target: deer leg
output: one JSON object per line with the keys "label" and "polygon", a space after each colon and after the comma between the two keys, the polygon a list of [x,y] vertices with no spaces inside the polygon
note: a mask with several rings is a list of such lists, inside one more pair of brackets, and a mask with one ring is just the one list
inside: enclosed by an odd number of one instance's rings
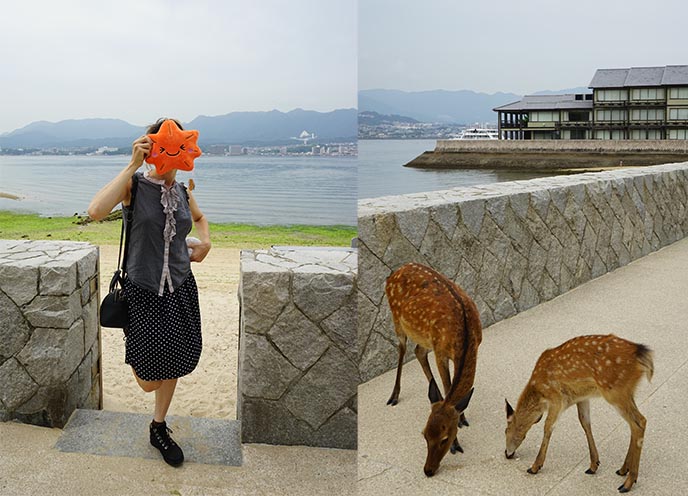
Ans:
{"label": "deer leg", "polygon": [[628,403],[617,407],[622,416],[630,426],[631,433],[631,437],[627,454],[623,466],[616,473],[620,475],[627,475],[623,484],[618,488],[619,492],[624,493],[629,491],[637,480],[639,466],[639,462],[643,443],[646,424],[646,419],[639,411],[632,397]]}
{"label": "deer leg", "polygon": [[393,406],[397,404],[400,390],[400,384],[403,362],[406,350],[406,346],[407,338],[405,335],[398,335],[399,340],[398,351],[399,350],[397,371],[395,383],[392,393],[388,401],[387,400],[387,405]]}
{"label": "deer leg", "polygon": [[550,406],[544,428],[544,433],[542,443],[540,449],[532,466],[526,471],[531,474],[537,474],[544,464],[551,435],[555,424],[561,411],[561,404],[554,404]]}
{"label": "deer leg", "polygon": [[439,355],[435,351],[435,357],[437,366],[443,385],[445,396],[447,395],[451,387],[451,380],[449,370],[449,362],[448,358],[443,357]]}
{"label": "deer leg", "polygon": [[429,350],[420,346],[421,345],[416,345],[414,352],[429,383],[434,378],[429,364],[428,357]]}
{"label": "deer leg", "polygon": [[582,427],[584,429],[588,445],[590,457],[590,468],[584,473],[589,474],[595,474],[600,464],[598,451],[597,450],[592,433],[590,418],[590,405],[588,400],[577,403],[578,415],[579,420]]}
{"label": "deer leg", "polygon": [[[443,383],[446,397],[451,387],[451,380],[449,370],[449,359],[445,357],[442,357],[435,351],[435,357],[438,370]],[[456,437],[451,444],[450,451],[452,454],[456,454],[457,452],[464,453],[464,451],[460,445]],[[459,420],[458,426],[461,427],[461,421]],[[454,372],[456,375],[456,370]]]}

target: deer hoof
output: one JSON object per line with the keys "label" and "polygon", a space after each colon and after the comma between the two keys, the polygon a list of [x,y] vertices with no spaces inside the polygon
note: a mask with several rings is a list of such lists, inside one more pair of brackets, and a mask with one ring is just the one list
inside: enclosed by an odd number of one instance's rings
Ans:
{"label": "deer hoof", "polygon": [[468,427],[470,425],[466,419],[464,417],[461,421],[461,425]]}
{"label": "deer hoof", "polygon": [[398,399],[396,398],[391,398],[387,401],[387,405],[394,406],[398,404]]}
{"label": "deer hoof", "polygon": [[618,491],[621,493],[625,493],[630,491],[631,490],[627,488],[622,484],[623,485],[619,486]]}
{"label": "deer hoof", "polygon": [[622,468],[616,471],[616,474],[622,476],[623,476],[627,475],[629,470],[626,468],[622,467]]}
{"label": "deer hoof", "polygon": [[538,473],[539,469],[539,467],[531,467],[527,469],[527,473],[534,475]]}
{"label": "deer hoof", "polygon": [[597,472],[589,468],[585,472],[585,474],[592,475],[596,473]]}
{"label": "deer hoof", "polygon": [[464,453],[464,451],[460,445],[459,444],[457,440],[455,440],[450,448],[450,451],[452,454],[456,454],[457,452]]}

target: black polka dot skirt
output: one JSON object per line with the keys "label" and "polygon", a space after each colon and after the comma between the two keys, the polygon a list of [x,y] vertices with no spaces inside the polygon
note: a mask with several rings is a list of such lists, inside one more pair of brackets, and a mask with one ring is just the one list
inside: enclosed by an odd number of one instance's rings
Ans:
{"label": "black polka dot skirt", "polygon": [[150,381],[179,378],[192,372],[198,363],[202,348],[201,323],[197,287],[194,277],[191,272],[183,284],[170,293],[166,286],[162,296],[137,286],[128,279],[124,285],[124,291],[129,304],[129,326],[126,342],[125,362],[132,366],[139,378]]}

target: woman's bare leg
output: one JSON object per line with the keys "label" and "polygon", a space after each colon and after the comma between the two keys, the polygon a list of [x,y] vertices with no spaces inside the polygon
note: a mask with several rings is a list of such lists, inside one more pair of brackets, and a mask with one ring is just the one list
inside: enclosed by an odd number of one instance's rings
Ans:
{"label": "woman's bare leg", "polygon": [[155,401],[154,422],[160,423],[164,421],[176,387],[177,379],[160,380],[161,384],[155,391]]}
{"label": "woman's bare leg", "polygon": [[146,392],[151,392],[156,390],[161,387],[163,381],[147,381],[140,378],[132,367],[132,371],[134,376],[142,390]]}

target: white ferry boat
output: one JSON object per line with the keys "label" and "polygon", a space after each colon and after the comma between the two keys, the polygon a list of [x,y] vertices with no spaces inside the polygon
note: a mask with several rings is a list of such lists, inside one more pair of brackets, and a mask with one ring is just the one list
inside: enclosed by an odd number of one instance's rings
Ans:
{"label": "white ferry boat", "polygon": [[460,136],[454,139],[463,140],[499,140],[498,130],[493,128],[473,128],[463,130]]}

